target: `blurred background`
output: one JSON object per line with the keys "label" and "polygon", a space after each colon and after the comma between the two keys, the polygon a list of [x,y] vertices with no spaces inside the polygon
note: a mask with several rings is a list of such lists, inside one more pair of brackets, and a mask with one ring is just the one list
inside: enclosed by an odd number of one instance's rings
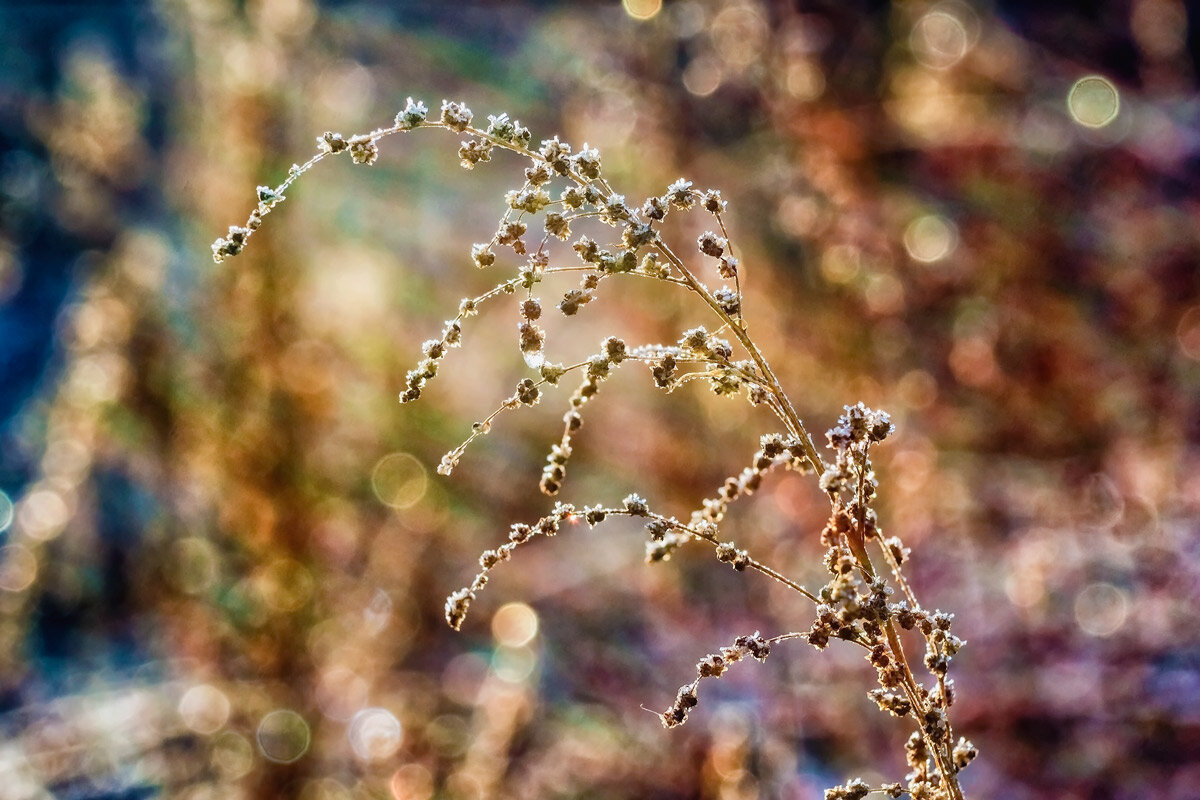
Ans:
{"label": "blurred background", "polygon": [[[696,547],[652,568],[642,563],[642,531],[620,521],[531,544],[500,569],[459,635],[442,622],[443,597],[473,576],[477,554],[550,508],[536,484],[570,389],[501,421],[447,480],[431,469],[524,376],[512,297],[484,309],[418,404],[396,404],[407,371],[458,304],[516,270],[511,254],[488,273],[470,266],[469,244],[488,238],[523,165],[503,157],[468,174],[457,167],[457,139],[436,130],[387,139],[373,168],[332,160],[299,182],[241,257],[214,266],[208,244],[251,211],[255,185],[278,183],[325,129],[357,134],[388,123],[410,94],[435,108],[443,96],[523,120],[538,140],[556,134],[601,148],[610,180],[637,202],[681,176],[724,191],[755,335],[817,437],[855,400],[892,412],[899,434],[877,451],[882,526],[914,548],[910,577],[925,604],[957,613],[955,727],[982,750],[963,780],[971,798],[1197,798],[1200,781],[1200,155],[1197,5],[1174,0],[1087,3],[702,0],[490,3],[176,0],[95,3],[0,2],[0,796],[7,798],[812,798],[849,776],[900,781],[908,725],[879,713],[865,696],[874,674],[855,649],[789,644],[706,685],[687,726],[669,733],[644,708],[665,709],[700,657],[755,629],[769,635],[808,627],[811,609],[754,575],[736,574]],[[631,490],[681,517],[746,464],[771,421],[747,405],[692,391],[657,394],[644,370],[629,366],[589,403],[562,499],[613,504]],[[828,507],[810,478],[786,472],[735,506],[724,530],[755,555],[812,586],[822,582],[817,535]],[[712,321],[684,297],[613,280],[576,319],[547,314],[549,358],[570,363],[614,332],[634,343],[675,340],[683,328]],[[669,227],[684,242],[707,224],[697,215]],[[541,292],[547,309],[574,281]]]}

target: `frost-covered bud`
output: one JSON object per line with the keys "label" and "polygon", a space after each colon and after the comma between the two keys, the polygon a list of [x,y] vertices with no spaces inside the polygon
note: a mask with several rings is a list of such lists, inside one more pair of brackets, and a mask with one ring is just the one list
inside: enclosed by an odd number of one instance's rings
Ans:
{"label": "frost-covered bud", "polygon": [[485,243],[477,243],[472,246],[472,258],[478,268],[485,268],[495,263],[495,254],[489,249],[489,245]]}
{"label": "frost-covered bud", "polygon": [[560,200],[568,207],[574,209],[580,208],[584,202],[584,195],[577,187],[571,186],[564,190],[560,196]]}
{"label": "frost-covered bud", "polygon": [[663,198],[655,196],[647,199],[641,209],[642,215],[648,219],[656,221],[661,221],[666,217],[668,210],[668,206],[666,202]]}
{"label": "frost-covered bud", "polygon": [[572,159],[579,174],[584,178],[588,180],[594,180],[600,177],[600,173],[601,165],[599,152],[595,148],[591,148],[585,143],[580,152],[575,155]]}
{"label": "frost-covered bud", "polygon": [[703,326],[699,326],[685,331],[679,343],[682,348],[698,353],[707,353],[709,345],[709,334]]}
{"label": "frost-covered bud", "polygon": [[608,377],[611,369],[612,363],[605,355],[595,355],[588,360],[587,373],[588,377],[594,380],[601,380]]}
{"label": "frost-covered bud", "polygon": [[692,182],[681,178],[668,187],[667,197],[671,204],[680,209],[687,210],[694,206],[696,199],[692,190]]}
{"label": "frost-covered bud", "polygon": [[493,147],[492,142],[485,139],[469,139],[462,142],[458,153],[461,166],[466,169],[472,169],[479,163],[490,161]]}
{"label": "frost-covered bud", "polygon": [[697,242],[700,251],[705,254],[714,257],[721,257],[727,244],[726,240],[711,231],[707,231],[698,237]]}
{"label": "frost-covered bud", "polygon": [[737,316],[740,312],[740,304],[741,300],[738,294],[727,287],[722,287],[714,291],[713,296],[716,301],[723,311],[731,316]]}
{"label": "frost-covered bud", "polygon": [[460,630],[474,596],[470,589],[463,588],[450,595],[445,603],[445,619],[454,630]]}
{"label": "frost-covered bud", "polygon": [[541,189],[526,189],[518,191],[509,191],[506,195],[506,201],[511,209],[523,211],[533,214],[539,212],[551,202],[548,193]]}
{"label": "frost-covered bud", "polygon": [[725,671],[727,667],[725,660],[718,654],[711,654],[705,656],[697,665],[697,669],[699,676],[703,678],[712,677],[720,677]]}
{"label": "frost-covered bud", "polygon": [[557,306],[561,313],[567,316],[572,316],[578,313],[579,309],[594,298],[594,293],[589,290],[575,289],[571,289],[566,292]]}
{"label": "frost-covered bud", "polygon": [[526,232],[527,227],[523,222],[515,221],[505,221],[501,225],[496,234],[496,240],[498,244],[512,246],[515,252],[519,254],[525,253],[525,247],[521,237]]}
{"label": "frost-covered bud", "polygon": [[347,149],[348,144],[342,135],[336,132],[326,131],[317,140],[319,149],[324,153],[335,154],[339,153]]}
{"label": "frost-covered bud", "polygon": [[716,555],[719,561],[730,564],[736,571],[742,571],[749,565],[750,561],[746,550],[739,550],[732,542],[723,542],[716,547]]}
{"label": "frost-covered bud", "polygon": [[646,526],[646,530],[651,540],[658,541],[663,539],[670,529],[669,525],[663,520],[655,518],[650,520]]}
{"label": "frost-covered bud", "polygon": [[650,225],[636,222],[632,222],[625,226],[623,233],[622,242],[624,247],[635,249],[648,244],[654,241],[656,237],[656,233]]}
{"label": "frost-covered bud", "polygon": [[351,138],[348,143],[351,156],[355,164],[370,165],[375,163],[378,158],[379,150],[377,142],[368,136],[360,135]]}
{"label": "frost-covered bud", "polygon": [[727,206],[727,202],[723,200],[720,191],[711,189],[704,193],[701,201],[704,208],[711,213],[718,214],[724,212]]}
{"label": "frost-covered bud", "polygon": [[396,125],[402,128],[409,129],[415,128],[425,121],[428,113],[428,110],[424,103],[419,101],[414,101],[412,97],[407,97],[404,109],[398,113],[395,119]]}
{"label": "frost-covered bud", "polygon": [[631,212],[626,203],[623,195],[613,194],[607,200],[602,210],[601,217],[604,221],[613,224],[631,219]]}
{"label": "frost-covered bud", "polygon": [[637,494],[630,494],[624,498],[623,505],[626,511],[635,516],[645,516],[649,513],[649,509],[645,500]]}
{"label": "frost-covered bud", "polygon": [[540,374],[543,380],[551,385],[557,385],[558,381],[565,372],[565,368],[560,364],[544,362],[539,369]]}
{"label": "frost-covered bud", "polygon": [[256,192],[259,203],[265,206],[270,207],[286,199],[282,193],[271,187],[265,186],[257,186]]}
{"label": "frost-covered bud", "polygon": [[737,277],[739,260],[734,257],[729,255],[725,255],[720,257],[718,265],[718,272],[721,277],[727,280],[731,280]]}
{"label": "frost-covered bud", "polygon": [[603,272],[615,274],[632,272],[638,265],[636,254],[631,250],[623,250],[616,254],[612,254],[607,251],[601,251],[601,260],[600,267]]}
{"label": "frost-covered bud", "polygon": [[670,386],[676,374],[677,366],[677,361],[674,356],[668,353],[664,355],[660,361],[656,365],[652,367],[652,373],[656,386],[660,388],[666,388]]}
{"label": "frost-covered bud", "polygon": [[549,167],[559,174],[564,176],[570,174],[571,164],[570,158],[571,148],[569,144],[562,142],[556,136],[551,139],[542,142],[538,152],[545,160]]}
{"label": "frost-covered bud", "polygon": [[522,353],[528,354],[542,351],[545,339],[545,331],[538,326],[528,321],[524,321],[519,324],[518,329],[520,336],[520,349]]}
{"label": "frost-covered bud", "polygon": [[870,421],[869,434],[870,441],[877,442],[883,441],[889,435],[894,432],[895,428],[888,413],[883,411],[875,411]]}
{"label": "frost-covered bud", "polygon": [[540,186],[549,181],[551,177],[549,171],[545,165],[539,162],[534,162],[534,165],[524,170],[525,176],[530,185],[535,187]]}
{"label": "frost-covered bud", "polygon": [[573,248],[578,255],[580,259],[586,263],[599,263],[600,259],[600,252],[598,244],[593,240],[586,236],[582,236],[573,244]]}
{"label": "frost-covered bud", "polygon": [[978,754],[977,748],[968,740],[964,738],[960,738],[953,750],[953,758],[956,766],[960,771],[967,766]]}
{"label": "frost-covered bud", "polygon": [[547,233],[556,237],[561,240],[567,239],[570,234],[570,229],[568,220],[560,213],[556,212],[551,212],[546,215],[544,222],[544,228]]}
{"label": "frost-covered bud", "polygon": [[771,643],[757,631],[753,634],[739,637],[735,640],[735,646],[745,653],[760,661],[764,661],[769,655],[771,651]]}
{"label": "frost-covered bud", "polygon": [[465,105],[458,102],[444,100],[441,107],[441,121],[450,128],[461,133],[471,124],[473,113]]}
{"label": "frost-covered bud", "polygon": [[514,121],[510,119],[508,113],[502,113],[498,115],[488,115],[488,121],[489,123],[486,132],[488,135],[503,141],[511,141],[515,132],[515,126]]}
{"label": "frost-covered bud", "polygon": [[609,337],[603,341],[604,353],[608,360],[615,364],[619,364],[627,358],[627,345],[622,339],[615,337]]}
{"label": "frost-covered bud", "polygon": [[664,263],[659,260],[657,253],[650,252],[646,254],[639,265],[638,269],[642,272],[653,277],[660,278],[666,278],[669,274],[669,267]]}

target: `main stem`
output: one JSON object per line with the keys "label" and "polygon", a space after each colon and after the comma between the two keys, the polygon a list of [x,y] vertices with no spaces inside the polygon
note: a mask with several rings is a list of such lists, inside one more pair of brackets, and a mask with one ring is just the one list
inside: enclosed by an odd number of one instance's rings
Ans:
{"label": "main stem", "polygon": [[[925,730],[923,719],[926,707],[918,690],[917,682],[906,656],[893,619],[887,618],[883,625],[890,649],[901,670],[905,692],[913,708],[919,732],[934,755],[934,759],[951,794],[952,800],[965,800],[950,758],[948,735],[946,743],[940,742]],[[855,535],[845,537],[867,581],[874,581],[876,574],[866,547],[866,528],[865,523],[866,501],[865,490],[867,455],[864,445],[858,465],[857,505],[858,509],[858,529]]]}

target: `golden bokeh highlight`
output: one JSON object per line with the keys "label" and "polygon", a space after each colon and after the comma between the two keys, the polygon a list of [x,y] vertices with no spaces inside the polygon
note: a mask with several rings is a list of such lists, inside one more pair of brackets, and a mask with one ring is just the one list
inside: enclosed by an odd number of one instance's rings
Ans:
{"label": "golden bokeh highlight", "polygon": [[406,509],[419,502],[428,489],[428,474],[424,465],[410,453],[398,452],[383,457],[374,467],[371,478],[373,491],[378,499],[384,504],[396,509]]}
{"label": "golden bokeh highlight", "polygon": [[389,786],[393,800],[430,800],[434,793],[434,780],[428,769],[416,762],[399,767],[393,775]]}
{"label": "golden bokeh highlight", "polygon": [[1067,98],[1068,111],[1075,122],[1087,128],[1102,128],[1114,121],[1118,115],[1120,108],[1119,93],[1114,84],[1106,78],[1096,75],[1080,78],[1072,87]]}
{"label": "golden bokeh highlight", "polygon": [[682,81],[685,89],[690,93],[699,97],[706,97],[714,93],[720,86],[724,78],[722,66],[719,60],[705,53],[691,60],[682,75]]}
{"label": "golden bokeh highlight", "polygon": [[947,257],[957,245],[957,230],[953,224],[939,215],[925,215],[913,220],[907,227],[903,236],[904,247],[911,258],[919,262],[928,263],[937,262]]}
{"label": "golden bokeh highlight", "polygon": [[622,5],[626,13],[635,20],[643,21],[651,19],[658,15],[662,9],[662,0],[622,0]]}
{"label": "golden bokeh highlight", "polygon": [[538,632],[539,622],[536,612],[527,604],[519,602],[511,602],[500,607],[493,616],[491,627],[496,641],[505,647],[521,647],[532,641]]}
{"label": "golden bokeh highlight", "polygon": [[714,18],[710,27],[710,36],[718,54],[725,63],[737,69],[745,68],[761,57],[769,32],[768,24],[760,8],[748,3],[735,2],[724,7]]}
{"label": "golden bokeh highlight", "polygon": [[29,548],[19,544],[14,544],[0,548],[0,590],[11,592],[22,592],[29,588],[37,578],[38,570],[37,558]]}
{"label": "golden bokeh highlight", "polygon": [[822,255],[820,263],[820,271],[824,278],[832,284],[849,284],[858,276],[862,268],[862,255],[860,249],[851,244],[839,244],[827,248]]}
{"label": "golden bokeh highlight", "polygon": [[315,587],[315,581],[311,572],[307,567],[294,559],[286,557],[282,557],[273,560],[255,572],[253,584],[256,593],[268,607],[277,612],[284,613],[294,612],[304,606],[310,599]]}
{"label": "golden bokeh highlight", "polygon": [[181,698],[178,707],[178,711],[185,725],[194,732],[203,735],[211,735],[220,730],[227,723],[231,709],[231,704],[227,696],[220,690],[210,685],[200,684],[190,688]]}
{"label": "golden bokeh highlight", "polygon": [[243,736],[232,731],[227,731],[217,736],[212,742],[210,762],[216,771],[227,781],[236,781],[248,774],[254,765],[254,752],[251,743]]}

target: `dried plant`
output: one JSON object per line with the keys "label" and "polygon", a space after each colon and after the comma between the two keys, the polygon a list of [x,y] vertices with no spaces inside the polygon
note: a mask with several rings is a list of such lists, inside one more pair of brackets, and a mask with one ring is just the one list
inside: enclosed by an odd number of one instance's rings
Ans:
{"label": "dried plant", "polygon": [[[952,631],[953,614],[924,609],[903,572],[910,551],[895,537],[885,537],[873,508],[877,486],[870,450],[895,431],[888,414],[859,404],[848,406],[827,434],[831,460],[823,457],[750,331],[755,318],[744,309],[739,264],[725,226],[726,203],[717,190],[700,191],[683,178],[638,205],[617,193],[605,178],[599,153],[586,145],[577,150],[555,136],[534,147],[531,131],[506,114],[488,117],[487,127],[475,126],[473,113],[460,102],[444,101],[435,120],[424,104],[410,99],[390,127],[350,137],[328,131],[318,138],[319,151],[304,164],[293,165],[281,185],[258,187],[258,204],[244,226],[234,226],[211,246],[217,263],[241,252],[267,216],[284,200],[291,184],[325,158],[347,153],[357,165],[376,162],[381,138],[429,127],[465,134],[458,153],[464,168],[491,161],[495,150],[507,150],[528,161],[522,186],[506,193],[506,209],[491,240],[473,245],[470,256],[478,268],[493,267],[503,247],[524,258],[516,273],[480,296],[464,299],[439,336],[422,344],[424,358],[407,376],[400,402],[417,400],[450,351],[462,343],[464,324],[484,302],[507,294],[520,297],[518,346],[534,376],[525,378],[463,442],[444,456],[437,472],[449,476],[472,441],[488,433],[502,412],[539,404],[546,389],[571,376],[579,381],[569,400],[561,440],[551,447],[539,487],[554,497],[562,487],[584,406],[617,367],[631,361],[647,365],[656,387],[668,392],[693,381],[704,381],[714,393],[769,408],[783,429],[763,434],[749,465],[730,477],[684,521],[654,512],[644,498],[632,493],[616,505],[576,506],[560,502],[537,522],[512,524],[506,543],[483,553],[475,580],[447,598],[446,621],[458,630],[493,569],[535,536],[556,536],[564,522],[584,521],[591,527],[611,516],[633,517],[645,522],[647,562],[665,561],[682,545],[695,540],[711,547],[717,559],[740,571],[755,570],[810,600],[816,609],[810,628],[767,637],[756,631],[699,660],[695,677],[659,717],[667,729],[682,725],[697,702],[700,681],[721,676],[733,663],[749,658],[764,661],[779,642],[801,638],[820,651],[836,638],[861,648],[876,671],[878,684],[868,695],[883,710],[916,725],[905,747],[910,770],[905,780],[873,788],[858,778],[827,791],[826,799],[855,800],[872,792],[927,800],[964,798],[957,775],[977,755],[973,744],[953,734],[948,713],[956,695],[948,667],[963,643]],[[548,361],[536,288],[548,275],[582,272],[580,285],[561,296],[556,309],[570,317],[595,298],[604,280],[623,275],[667,283],[698,298],[715,317],[717,327],[684,330],[676,343],[632,345],[610,336],[589,359],[567,365]],[[813,475],[832,505],[828,522],[820,534],[829,581],[812,591],[722,536],[721,525],[733,501],[751,493],[777,468]],[[669,213],[709,213],[716,229],[698,236],[699,263],[686,260],[659,233]],[[923,637],[928,685],[922,683],[904,650],[901,630]],[[608,243],[572,233],[573,223],[593,219],[617,232]],[[550,240],[570,240],[580,265],[551,262]],[[531,232],[530,221],[540,215],[543,230]],[[719,278],[717,289],[704,281]],[[875,549],[883,569],[871,557]]]}

